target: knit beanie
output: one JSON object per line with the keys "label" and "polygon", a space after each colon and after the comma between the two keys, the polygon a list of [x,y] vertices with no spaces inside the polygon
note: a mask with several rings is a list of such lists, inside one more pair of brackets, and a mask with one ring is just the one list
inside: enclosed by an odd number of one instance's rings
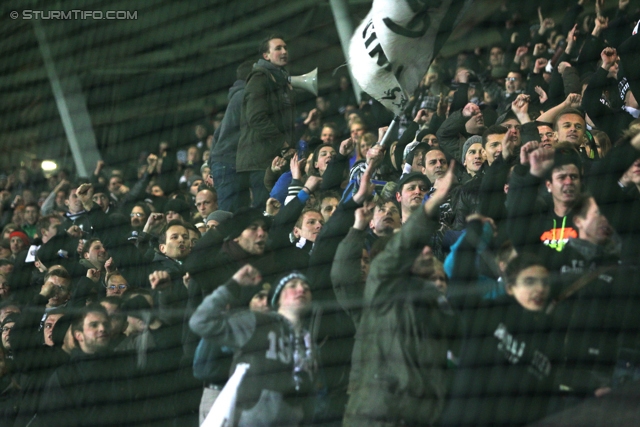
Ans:
{"label": "knit beanie", "polygon": [[11,323],[15,323],[20,317],[20,313],[11,313],[6,316],[1,325],[3,328],[6,324]]}
{"label": "knit beanie", "polygon": [[243,231],[257,221],[263,221],[267,230],[271,225],[271,218],[264,216],[262,209],[245,207],[238,210],[234,215],[233,220],[224,222],[221,232],[228,240],[232,240],[241,235]]}
{"label": "knit beanie", "polygon": [[53,328],[52,336],[52,340],[54,345],[58,346],[62,345],[67,332],[73,321],[73,316],[66,314],[57,320]]}
{"label": "knit beanie", "polygon": [[230,219],[234,217],[233,213],[227,211],[221,210],[216,210],[208,215],[206,219],[207,222],[213,220],[214,220],[219,224],[221,224]]}
{"label": "knit beanie", "polygon": [[185,200],[178,198],[170,199],[165,203],[163,211],[166,212],[172,211],[177,213],[188,219],[190,212],[190,207]]}
{"label": "knit beanie", "polygon": [[197,180],[203,181],[203,180],[202,176],[193,174],[189,177],[187,181],[189,187],[193,185],[195,181],[199,181]]}
{"label": "knit beanie", "polygon": [[123,302],[121,306],[121,310],[125,315],[137,318],[143,320],[148,321],[150,315],[150,311],[152,308],[148,301],[143,296],[137,295]]}
{"label": "knit beanie", "polygon": [[280,295],[285,285],[290,281],[295,279],[299,279],[309,284],[309,281],[305,275],[297,271],[293,271],[293,272],[285,276],[279,281],[277,285],[273,290],[270,300],[272,307],[276,308],[277,306]]}
{"label": "knit beanie", "polygon": [[26,247],[30,246],[29,238],[28,237],[24,232],[17,230],[10,234],[10,239],[12,239],[14,237],[19,237],[23,242]]}
{"label": "knit beanie", "polygon": [[464,143],[462,152],[461,157],[461,164],[464,164],[465,160],[466,154],[469,149],[473,144],[478,143],[482,144],[482,137],[478,135],[475,135],[471,137]]}

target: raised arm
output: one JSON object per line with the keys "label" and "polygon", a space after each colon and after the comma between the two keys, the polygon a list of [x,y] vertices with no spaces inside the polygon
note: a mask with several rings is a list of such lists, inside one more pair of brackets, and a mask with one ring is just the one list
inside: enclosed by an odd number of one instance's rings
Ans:
{"label": "raised arm", "polygon": [[539,143],[534,140],[521,147],[521,165],[514,167],[509,184],[509,193],[507,199],[507,206],[508,220],[507,224],[508,234],[516,250],[521,251],[525,246],[534,244],[538,241],[532,228],[532,220],[537,213],[536,202],[539,185],[547,172],[553,166],[554,150],[539,148]]}
{"label": "raised arm", "polygon": [[339,303],[352,319],[356,327],[359,323],[364,289],[364,283],[361,276],[362,272],[362,260],[369,222],[373,217],[373,206],[358,208],[355,212],[355,222],[347,235],[337,248],[331,270],[331,279],[336,297]]}
{"label": "raised arm", "polygon": [[422,208],[414,212],[409,219],[387,245],[384,250],[379,254],[371,265],[369,277],[365,286],[364,299],[365,306],[386,301],[393,297],[397,297],[404,289],[397,288],[404,282],[396,279],[410,275],[411,268],[416,258],[432,241],[432,236],[440,226],[439,219],[439,207],[446,199],[455,177],[453,173],[454,168],[452,164],[436,190]]}
{"label": "raised arm", "polygon": [[191,317],[189,324],[192,331],[202,338],[212,338],[220,345],[239,348],[248,342],[255,331],[256,323],[256,315],[248,309],[249,300],[241,296],[248,293],[242,292],[242,288],[254,287],[258,285],[262,279],[260,272],[248,263],[235,273],[231,280],[206,297]]}

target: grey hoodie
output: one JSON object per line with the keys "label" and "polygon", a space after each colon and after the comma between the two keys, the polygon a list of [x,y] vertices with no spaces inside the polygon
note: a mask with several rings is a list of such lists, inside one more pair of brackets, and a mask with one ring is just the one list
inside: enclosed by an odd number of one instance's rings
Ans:
{"label": "grey hoodie", "polygon": [[238,144],[240,136],[240,121],[243,96],[246,83],[244,80],[237,80],[229,90],[229,96],[228,94],[229,103],[220,127],[214,132],[214,144],[209,161],[209,165],[216,162],[232,163],[235,167]]}

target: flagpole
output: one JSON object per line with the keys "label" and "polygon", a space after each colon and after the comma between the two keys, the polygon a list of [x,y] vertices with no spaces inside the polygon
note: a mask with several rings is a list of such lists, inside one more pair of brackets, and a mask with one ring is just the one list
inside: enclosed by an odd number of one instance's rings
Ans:
{"label": "flagpole", "polygon": [[388,128],[383,137],[377,144],[385,148],[389,148],[391,144],[391,140],[392,136],[395,132],[399,126],[400,120],[400,116],[395,116]]}

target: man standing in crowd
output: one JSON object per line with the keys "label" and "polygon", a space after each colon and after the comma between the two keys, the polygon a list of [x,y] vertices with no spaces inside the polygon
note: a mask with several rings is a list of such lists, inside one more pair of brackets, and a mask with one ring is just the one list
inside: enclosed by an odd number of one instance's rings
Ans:
{"label": "man standing in crowd", "polygon": [[523,82],[523,77],[521,72],[517,71],[510,71],[507,76],[505,80],[505,88],[503,94],[503,98],[501,101],[501,107],[498,113],[502,113],[507,110],[509,105],[516,99],[519,94],[524,93],[525,85]]}
{"label": "man standing in crowd", "polygon": [[30,239],[33,239],[37,234],[37,224],[40,214],[39,216],[40,211],[38,205],[34,202],[33,202],[26,205],[24,212],[24,221],[21,228],[27,234]]}
{"label": "man standing in crowd", "polygon": [[[401,222],[400,212],[395,203],[382,198],[377,200],[375,208],[373,210],[373,214],[369,224],[370,232],[377,237],[392,236],[396,230],[400,228]],[[378,240],[374,238],[372,241]]]}
{"label": "man standing in crowd", "polygon": [[558,139],[561,142],[569,142],[577,149],[581,148],[585,134],[586,128],[586,124],[584,116],[580,110],[572,109],[563,109],[555,118],[554,124]]}
{"label": "man standing in crowd", "polygon": [[424,155],[422,172],[429,180],[431,187],[430,192],[434,190],[439,179],[445,175],[449,166],[444,152],[438,148],[433,147],[429,149]]}
{"label": "man standing in crowd", "polygon": [[558,141],[558,137],[551,126],[547,123],[539,123],[537,126],[542,147],[550,148],[554,148]]}
{"label": "man standing in crowd", "polygon": [[248,194],[241,191],[236,170],[236,160],[241,129],[240,124],[243,100],[247,77],[251,71],[253,65],[251,61],[245,61],[236,70],[236,80],[229,90],[229,103],[220,127],[214,133],[215,144],[212,148],[209,162],[211,173],[218,196],[220,209],[233,212],[249,204]]}
{"label": "man standing in crowd", "polygon": [[452,158],[457,159],[461,158],[464,142],[474,135],[481,135],[486,130],[483,113],[477,105],[469,103],[461,110],[452,112],[439,129],[437,133],[437,138],[439,142],[439,146],[446,154]]}
{"label": "man standing in crowd", "polygon": [[402,227],[372,263],[364,292],[363,309],[354,347],[349,387],[350,395],[344,420],[344,426],[362,426],[431,425],[437,420],[444,402],[447,387],[446,364],[448,345],[445,330],[449,322],[450,312],[443,303],[440,292],[429,279],[433,269],[433,251],[429,245],[433,235],[439,227],[438,208],[446,198],[454,178],[451,168],[438,188],[424,206],[419,204]]}
{"label": "man standing in crowd", "polygon": [[488,128],[482,135],[482,140],[483,148],[486,154],[486,158],[488,166],[491,166],[495,160],[501,156],[503,151],[503,141],[507,132],[507,129],[499,125],[495,125]]}
{"label": "man standing in crowd", "polygon": [[[520,252],[524,249],[536,248],[539,241],[559,252],[563,250],[569,239],[578,237],[571,210],[573,204],[582,191],[582,164],[579,153],[568,144],[557,144],[553,156],[543,156],[544,151],[538,149],[538,143],[533,141],[523,146],[521,152],[521,164],[516,166],[511,176],[507,201],[508,221],[507,227],[509,236],[515,248]],[[545,183],[546,188],[551,197],[551,202],[544,207],[537,205],[537,194],[541,182]]]}
{"label": "man standing in crowd", "polygon": [[136,231],[137,233],[141,233],[151,213],[151,211],[146,203],[142,202],[137,202],[133,207],[130,213],[130,222],[132,231]]}
{"label": "man standing in crowd", "polygon": [[217,194],[210,189],[206,188],[201,188],[198,192],[195,199],[195,205],[202,218],[202,221],[206,222],[208,215],[217,210],[218,210]]}
{"label": "man standing in crowd", "polygon": [[96,204],[107,214],[113,213],[113,210],[109,209],[111,208],[109,193],[106,187],[103,185],[97,184],[99,185],[94,185],[94,192],[92,198],[93,202]]}
{"label": "man standing in crowd", "polygon": [[[170,221],[163,229],[159,237],[158,253],[155,254],[150,270],[149,281],[152,289],[156,292],[159,304],[159,319],[166,326],[167,337],[178,337],[183,334],[186,327],[183,316],[187,307],[188,295],[183,279],[186,272],[183,263],[187,258],[191,251],[188,228],[180,221]],[[197,419],[199,399],[201,394],[201,383],[193,378],[190,374],[191,358],[193,354],[183,354],[183,363],[180,368],[171,362],[167,363],[168,370],[175,369],[177,373],[172,384],[164,383],[164,393],[173,397],[178,425],[189,425]],[[183,337],[183,347],[189,338]]]}
{"label": "man standing in crowd", "polygon": [[421,206],[425,195],[428,192],[430,184],[426,176],[419,172],[412,172],[401,178],[398,182],[396,197],[397,202],[400,204],[401,210],[402,223],[407,222],[411,214]]}
{"label": "man standing in crowd", "polygon": [[295,111],[294,91],[289,82],[289,76],[284,68],[288,63],[287,45],[283,39],[277,36],[271,36],[264,40],[260,47],[262,58],[258,60],[248,77],[242,105],[241,130],[236,167],[243,181],[243,188],[252,190],[253,207],[263,207],[269,196],[263,182],[266,168],[270,166],[273,159],[287,149],[292,148],[294,143],[293,138]]}
{"label": "man standing in crowd", "polygon": [[67,271],[63,268],[58,266],[54,266],[48,271],[44,277],[44,282],[38,294],[33,297],[29,306],[31,310],[37,310],[48,311],[55,308],[65,306],[71,297],[71,277]]}
{"label": "man standing in crowd", "polygon": [[[151,267],[151,275],[156,274],[158,272],[166,272],[169,276],[170,280],[157,281],[151,281],[151,287],[158,292],[158,297],[161,303],[168,307],[173,308],[184,309],[187,298],[187,292],[182,280],[185,273],[182,263],[189,254],[191,250],[188,230],[180,221],[171,221],[165,226],[160,234],[159,239],[158,251],[155,255]],[[179,312],[170,314],[173,316],[160,319],[167,324],[173,324],[182,320]]]}
{"label": "man standing in crowd", "polygon": [[107,312],[100,305],[91,305],[84,308],[72,325],[73,336],[78,346],[71,354],[71,362],[58,368],[49,379],[34,424],[38,426],[58,426],[125,425],[140,416],[139,407],[133,406],[133,389],[131,379],[133,372],[132,358],[127,355],[116,358],[110,348],[110,322]]}
{"label": "man standing in crowd", "polygon": [[63,224],[64,229],[68,231],[71,226],[77,226],[87,238],[109,226],[108,218],[101,208],[93,200],[94,189],[91,184],[85,183],[70,189],[68,198],[65,203],[69,211],[65,213]]}
{"label": "man standing in crowd", "polygon": [[262,277],[259,271],[250,265],[245,265],[224,285],[220,287],[204,300],[192,317],[189,324],[192,330],[202,337],[214,339],[219,345],[227,346],[237,351],[235,363],[245,362],[250,364],[245,378],[238,390],[237,409],[239,413],[237,426],[293,426],[306,425],[311,419],[316,361],[313,321],[318,317],[306,315],[311,311],[312,296],[307,277],[295,271],[281,279],[272,292],[271,301],[273,312],[263,313],[246,310],[236,310],[248,306],[251,293],[243,292],[243,288],[256,287],[261,281]]}
{"label": "man standing in crowd", "polygon": [[186,260],[185,267],[194,281],[189,287],[190,303],[194,310],[198,306],[204,297],[226,282],[244,264],[249,263],[262,271],[265,276],[270,276],[276,269],[277,263],[266,246],[271,226],[271,219],[262,215],[260,209],[244,208],[223,224],[224,229],[219,228],[214,232],[210,231],[199,241],[190,257]]}

